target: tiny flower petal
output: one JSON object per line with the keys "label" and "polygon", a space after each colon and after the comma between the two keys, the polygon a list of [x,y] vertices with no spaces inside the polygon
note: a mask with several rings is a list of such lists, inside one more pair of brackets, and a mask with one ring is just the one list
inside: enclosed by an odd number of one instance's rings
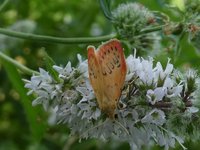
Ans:
{"label": "tiny flower petal", "polygon": [[144,123],[152,123],[158,125],[162,125],[166,122],[165,115],[163,111],[156,109],[154,109],[147,114],[146,115],[144,118],[142,118],[141,122]]}

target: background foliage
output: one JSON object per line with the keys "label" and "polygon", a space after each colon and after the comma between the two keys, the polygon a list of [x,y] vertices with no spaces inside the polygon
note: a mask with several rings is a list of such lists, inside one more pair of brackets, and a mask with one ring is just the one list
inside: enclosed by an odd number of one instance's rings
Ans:
{"label": "background foliage", "polygon": [[[70,137],[68,128],[64,125],[46,124],[51,121],[48,118],[48,114],[43,111],[40,106],[32,107],[31,102],[32,98],[26,96],[26,91],[23,87],[24,85],[20,78],[28,78],[29,76],[22,74],[18,74],[16,68],[5,62],[0,63],[0,149],[26,149],[30,150],[35,149],[50,149],[48,150],[60,149],[129,149],[128,143],[117,143],[109,140],[106,144],[101,141],[95,140],[90,140],[79,142],[77,137]],[[28,32],[36,34],[47,35],[62,37],[73,37],[98,36],[112,33],[114,29],[112,25],[105,17],[97,0],[56,0],[58,1],[49,0],[45,2],[40,0],[9,0],[0,12],[0,27],[24,32]],[[12,58],[34,70],[38,70],[39,67],[45,67],[43,59],[46,51],[50,57],[52,57],[56,64],[61,64],[65,65],[70,59],[74,66],[77,62],[77,52],[86,57],[86,48],[89,44],[56,44],[37,41],[24,40],[0,35],[0,50],[10,55]],[[165,62],[170,56],[177,69],[178,68],[185,70],[190,67],[200,70],[199,52],[189,43],[186,35],[181,41],[180,51],[179,55],[172,49],[161,49],[161,52],[156,57],[157,60]],[[169,15],[174,22],[179,21],[182,17],[179,11],[184,10],[185,6],[182,0],[171,1],[163,0],[156,0],[152,1],[142,0],[137,0],[151,10],[155,10],[164,12]],[[190,149],[196,149],[199,145],[188,141],[185,145]],[[113,9],[120,3],[124,0],[114,0]],[[174,5],[178,7],[172,11],[168,9],[167,5]],[[170,47],[170,44],[165,39],[161,42],[165,45]],[[1,0],[0,5],[6,2]]]}

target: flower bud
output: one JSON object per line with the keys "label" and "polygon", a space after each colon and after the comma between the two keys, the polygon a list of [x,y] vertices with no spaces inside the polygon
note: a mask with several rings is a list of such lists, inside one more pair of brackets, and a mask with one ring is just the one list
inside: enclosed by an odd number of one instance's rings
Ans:
{"label": "flower bud", "polygon": [[159,47],[157,42],[160,38],[159,37],[155,32],[147,33],[141,33],[142,30],[154,25],[156,20],[154,14],[150,12],[147,8],[142,5],[138,3],[125,3],[127,4],[122,4],[120,5],[112,12],[113,16],[113,21],[112,21],[120,37],[128,41],[128,45],[130,49],[136,48],[140,53],[151,49],[156,49],[154,48]]}
{"label": "flower bud", "polygon": [[187,89],[188,90],[187,93],[191,93],[195,91],[197,87],[196,82],[197,76],[198,78],[197,72],[194,70],[189,70],[186,74]]}
{"label": "flower bud", "polygon": [[113,23],[117,30],[120,35],[121,36],[125,38],[133,38],[133,36],[137,35],[141,30],[142,29],[149,25],[153,23],[154,17],[152,13],[146,8],[142,5],[138,3],[125,3],[127,4],[123,4],[119,5],[112,13],[113,13],[114,20],[113,18]]}

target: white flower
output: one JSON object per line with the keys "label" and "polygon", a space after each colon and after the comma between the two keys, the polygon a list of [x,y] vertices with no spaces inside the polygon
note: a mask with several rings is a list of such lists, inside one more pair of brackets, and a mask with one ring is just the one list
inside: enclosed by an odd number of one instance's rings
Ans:
{"label": "white flower", "polygon": [[140,64],[141,68],[137,71],[137,74],[141,80],[142,80],[144,84],[151,85],[153,84],[153,59],[150,58],[150,60],[144,60],[144,58],[141,62],[141,66]]}
{"label": "white flower", "polygon": [[55,85],[51,93],[50,92],[51,96],[51,100],[52,99],[56,98],[58,95],[61,95],[62,91],[63,84],[61,83],[59,84],[55,84]]}
{"label": "white flower", "polygon": [[174,65],[170,64],[170,59],[168,59],[168,62],[166,68],[164,72],[166,76],[171,74],[173,70],[173,66]]}
{"label": "white flower", "polygon": [[155,76],[156,76],[158,82],[158,78],[159,79],[163,80],[172,73],[173,69],[173,65],[169,63],[170,61],[170,59],[168,59],[168,62],[165,70],[163,70],[163,68],[160,62],[157,62],[155,69],[154,67],[155,72]]}
{"label": "white flower", "polygon": [[142,58],[136,58],[131,55],[126,59],[126,60],[128,71],[126,78],[126,81],[129,81],[134,75],[138,76],[143,83],[148,85],[152,85],[153,83],[153,76],[154,78],[153,71],[153,60],[150,56],[149,59],[150,60],[146,60]]}
{"label": "white flower", "polygon": [[152,123],[158,125],[163,125],[166,121],[164,112],[160,110],[155,108],[156,109],[154,109],[145,115],[146,116],[142,118],[141,121],[143,123]]}
{"label": "white flower", "polygon": [[[84,99],[88,100],[93,99],[95,98],[93,90],[89,82],[89,80],[85,80],[84,84],[83,84],[80,86],[76,87],[76,90],[81,93],[81,94],[83,98]],[[82,99],[81,101],[83,101]]]}
{"label": "white flower", "polygon": [[49,106],[49,100],[51,100],[57,97],[61,92],[62,84],[56,84],[53,79],[49,74],[48,72],[43,69],[40,68],[39,71],[40,71],[40,75],[35,76],[35,75],[32,76],[30,81],[26,80],[23,80],[26,82],[25,87],[30,89],[31,90],[27,93],[30,94],[34,92],[37,96],[37,97],[32,103],[33,107],[34,106],[38,104],[42,104],[45,110],[47,110]]}
{"label": "white flower", "polygon": [[166,93],[166,90],[162,87],[157,87],[159,88],[155,88],[154,90],[149,89],[151,90],[148,90],[146,95],[147,97],[148,102],[149,102],[153,105],[157,102],[162,100]]}
{"label": "white flower", "polygon": [[199,110],[199,108],[195,107],[188,107],[187,110],[189,113],[197,113]]}
{"label": "white flower", "polygon": [[174,81],[170,78],[166,78],[163,86],[166,90],[166,96],[170,98],[172,97],[179,96],[182,91],[183,85],[180,84],[182,83],[178,84],[180,85],[174,86]]}
{"label": "white flower", "polygon": [[138,67],[138,64],[140,64],[140,58],[136,58],[132,55],[128,56],[126,60],[127,68],[128,72],[131,72],[132,73],[136,71]]}
{"label": "white flower", "polygon": [[98,117],[100,117],[101,113],[100,109],[98,108],[96,103],[91,101],[83,102],[84,101],[80,102],[76,105],[80,108],[79,114],[78,112],[79,117],[81,115],[82,117],[80,118],[85,119],[93,119],[97,120]]}
{"label": "white flower", "polygon": [[190,79],[196,79],[197,77],[197,71],[192,69],[189,69],[186,73],[187,78]]}
{"label": "white flower", "polygon": [[71,62],[69,61],[65,67],[65,68],[60,67],[55,65],[52,67],[59,73],[59,77],[63,79],[65,79],[69,78],[72,72],[73,71],[71,66]]}
{"label": "white flower", "polygon": [[39,104],[42,104],[45,111],[47,111],[49,106],[49,99],[48,101],[49,98],[47,94],[46,97],[42,96],[38,96],[35,100],[32,101],[32,106],[35,106]]}
{"label": "white flower", "polygon": [[50,114],[48,120],[48,124],[51,126],[55,125],[57,122],[57,113],[58,107],[54,107],[56,108],[52,108],[49,110]]}
{"label": "white flower", "polygon": [[33,92],[35,92],[43,86],[43,85],[48,88],[48,84],[51,84],[53,81],[52,77],[48,74],[49,73],[44,70],[45,69],[39,68],[40,75],[36,76],[34,75],[32,76],[30,81],[26,80],[23,80],[26,82],[25,87],[31,89],[28,94],[28,95],[32,93]]}
{"label": "white flower", "polygon": [[129,55],[131,56],[128,56],[127,60],[126,58],[127,70],[126,81],[129,81],[136,73],[137,67],[138,67],[140,63],[140,59],[139,58],[135,58],[133,55]]}
{"label": "white flower", "polygon": [[82,58],[80,54],[77,54],[77,57],[79,61],[79,64],[77,68],[80,72],[82,74],[83,74],[84,77],[88,78],[88,64],[87,60],[83,61],[82,62]]}
{"label": "white flower", "polygon": [[65,90],[62,95],[61,102],[67,103],[70,102],[68,101],[73,102],[75,99],[76,101],[79,96],[77,91],[75,90]]}

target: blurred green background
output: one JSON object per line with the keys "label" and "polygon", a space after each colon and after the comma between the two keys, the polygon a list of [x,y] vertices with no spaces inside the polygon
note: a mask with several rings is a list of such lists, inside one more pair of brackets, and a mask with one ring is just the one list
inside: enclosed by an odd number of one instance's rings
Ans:
{"label": "blurred green background", "polygon": [[[24,78],[28,79],[31,77],[23,74],[18,74],[12,66],[4,62],[0,64],[0,150],[18,150],[25,149],[32,150],[36,149],[47,150],[70,149],[75,150],[82,149],[86,150],[99,149],[130,149],[129,144],[112,141],[105,143],[98,140],[83,140],[79,142],[78,138],[69,136],[70,131],[67,127],[67,125],[48,125],[48,114],[43,110],[41,106],[32,107],[31,104],[32,97],[27,97],[26,94],[27,90],[23,89],[23,82],[19,79]],[[0,12],[0,27],[18,31],[44,35],[63,37],[76,37],[95,36],[106,35],[115,32],[110,22],[104,16],[99,4],[99,0],[48,0],[44,1],[40,0],[9,0],[5,6]],[[1,35],[0,36],[0,50],[8,54],[16,60],[32,69],[36,70],[40,67],[44,67],[43,57],[45,50],[58,66],[60,64],[65,65],[68,61],[72,61],[72,65],[76,65],[77,61],[77,53],[81,54],[86,60],[86,50],[87,44],[57,44],[47,43],[40,41],[33,41],[18,39]],[[180,57],[174,61],[176,67],[183,69],[186,67],[193,67],[199,69],[200,63],[198,54],[192,46],[188,44],[187,38],[182,41]],[[181,9],[184,9],[184,5],[182,0],[167,1],[163,0],[154,0],[150,1],[144,0],[138,0],[138,2],[142,3],[151,10],[156,10],[165,12],[175,21],[180,19],[177,14],[167,10],[164,4],[173,4],[177,6]],[[174,57],[173,53],[164,51],[164,48],[163,51],[157,59],[166,62],[168,57]],[[196,149],[198,144],[186,142],[186,146],[190,149]],[[112,0],[116,5],[126,1],[120,0]],[[6,1],[0,0],[0,4],[2,4]],[[157,146],[152,149],[159,149]]]}

